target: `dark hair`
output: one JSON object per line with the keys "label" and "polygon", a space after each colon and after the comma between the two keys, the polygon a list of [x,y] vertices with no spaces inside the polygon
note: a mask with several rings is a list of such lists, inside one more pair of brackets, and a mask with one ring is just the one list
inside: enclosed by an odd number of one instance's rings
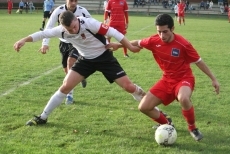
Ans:
{"label": "dark hair", "polygon": [[59,20],[62,25],[65,26],[69,27],[72,22],[75,18],[74,14],[70,11],[66,11],[62,13],[61,13],[59,17]]}
{"label": "dark hair", "polygon": [[155,26],[163,26],[168,25],[168,28],[171,29],[174,25],[174,21],[172,17],[170,15],[166,14],[160,14],[158,15],[157,16],[155,22]]}

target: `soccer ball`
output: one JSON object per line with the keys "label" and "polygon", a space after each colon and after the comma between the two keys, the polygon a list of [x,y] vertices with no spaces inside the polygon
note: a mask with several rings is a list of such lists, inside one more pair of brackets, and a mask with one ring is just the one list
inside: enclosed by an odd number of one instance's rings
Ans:
{"label": "soccer ball", "polygon": [[172,145],[174,142],[175,144],[175,142],[177,138],[177,133],[174,127],[170,125],[166,124],[162,125],[161,125],[156,129],[155,134],[155,138],[156,142],[160,145]]}

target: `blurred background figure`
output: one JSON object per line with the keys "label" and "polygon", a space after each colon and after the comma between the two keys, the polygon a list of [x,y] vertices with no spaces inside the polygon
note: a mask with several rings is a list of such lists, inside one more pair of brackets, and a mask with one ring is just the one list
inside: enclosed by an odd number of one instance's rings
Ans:
{"label": "blurred background figure", "polygon": [[24,2],[21,0],[19,3],[19,13],[22,14],[24,6]]}
{"label": "blurred background figure", "polygon": [[212,9],[213,5],[213,1],[211,0],[209,4],[209,9]]}
{"label": "blurred background figure", "polygon": [[35,9],[35,8],[32,1],[30,1],[29,4],[30,13],[32,13]]}
{"label": "blurred background figure", "polygon": [[44,29],[45,23],[47,18],[50,18],[50,16],[53,10],[54,4],[53,0],[45,0],[44,3],[43,7],[44,11],[43,16],[42,27],[40,29],[42,32]]}
{"label": "blurred background figure", "polygon": [[13,4],[12,0],[7,0],[8,12],[8,14],[12,14],[11,13],[13,7]]}

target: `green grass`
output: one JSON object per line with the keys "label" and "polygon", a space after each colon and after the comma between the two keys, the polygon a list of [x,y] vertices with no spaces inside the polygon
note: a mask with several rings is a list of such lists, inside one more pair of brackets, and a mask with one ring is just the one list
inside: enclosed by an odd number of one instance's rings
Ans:
{"label": "green grass", "polygon": [[[229,82],[229,69],[230,65],[229,56],[229,24],[226,16],[187,16],[186,21],[186,26],[180,26],[176,23],[175,33],[179,33],[186,37],[194,46],[199,52],[202,58],[209,66],[218,79],[221,85],[221,90],[220,95],[216,96],[213,92],[210,79],[206,76],[196,67],[192,65],[196,78],[196,87],[192,97],[196,112],[197,125],[204,135],[204,139],[200,142],[196,142],[192,139],[187,130],[186,124],[182,116],[179,104],[176,101],[167,107],[159,106],[165,111],[172,116],[175,124],[178,135],[177,141],[173,146],[167,147],[158,146],[154,139],[154,131],[151,127],[155,123],[137,110],[138,103],[134,101],[132,97],[115,84],[109,84],[102,74],[96,73],[87,79],[88,85],[84,90],[80,85],[75,88],[75,104],[67,106],[63,103],[59,108],[55,109],[49,117],[47,125],[32,127],[25,126],[25,123],[34,115],[40,114],[50,97],[58,88],[61,84],[64,77],[64,73],[60,67],[60,57],[57,38],[51,39],[50,46],[50,50],[45,56],[37,52],[41,45],[41,41],[36,43],[29,43],[17,54],[13,49],[13,44],[19,39],[38,30],[41,26],[42,14],[17,14],[7,15],[6,12],[1,10],[0,15],[1,22],[0,65],[0,74],[1,78],[0,91],[0,124],[0,153],[5,154],[65,154],[69,153],[74,154],[89,154],[93,153],[104,154],[137,154],[141,153],[148,154],[152,153],[161,154],[228,154],[230,150],[229,144],[230,140],[229,129],[230,131],[229,112],[230,93]],[[131,58],[124,58],[121,49],[114,53],[117,58],[133,82],[143,87],[147,91],[161,76],[161,72],[154,61],[150,52],[144,49],[138,54],[129,53]],[[155,27],[153,24],[155,16],[131,16],[127,37],[131,40],[144,38],[156,33]],[[97,19],[103,22],[103,15],[93,15]],[[56,68],[54,71],[46,75],[44,73]]]}

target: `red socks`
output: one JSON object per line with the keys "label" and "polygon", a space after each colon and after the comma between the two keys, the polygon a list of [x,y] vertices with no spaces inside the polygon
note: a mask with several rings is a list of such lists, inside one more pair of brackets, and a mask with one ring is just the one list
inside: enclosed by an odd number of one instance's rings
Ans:
{"label": "red socks", "polygon": [[168,122],[168,121],[164,115],[160,112],[160,115],[158,119],[151,119],[153,120],[160,124],[167,124]]}
{"label": "red socks", "polygon": [[193,106],[188,110],[183,110],[182,108],[182,113],[188,125],[188,127],[189,131],[190,131],[196,128],[195,123],[195,118],[194,107]]}

